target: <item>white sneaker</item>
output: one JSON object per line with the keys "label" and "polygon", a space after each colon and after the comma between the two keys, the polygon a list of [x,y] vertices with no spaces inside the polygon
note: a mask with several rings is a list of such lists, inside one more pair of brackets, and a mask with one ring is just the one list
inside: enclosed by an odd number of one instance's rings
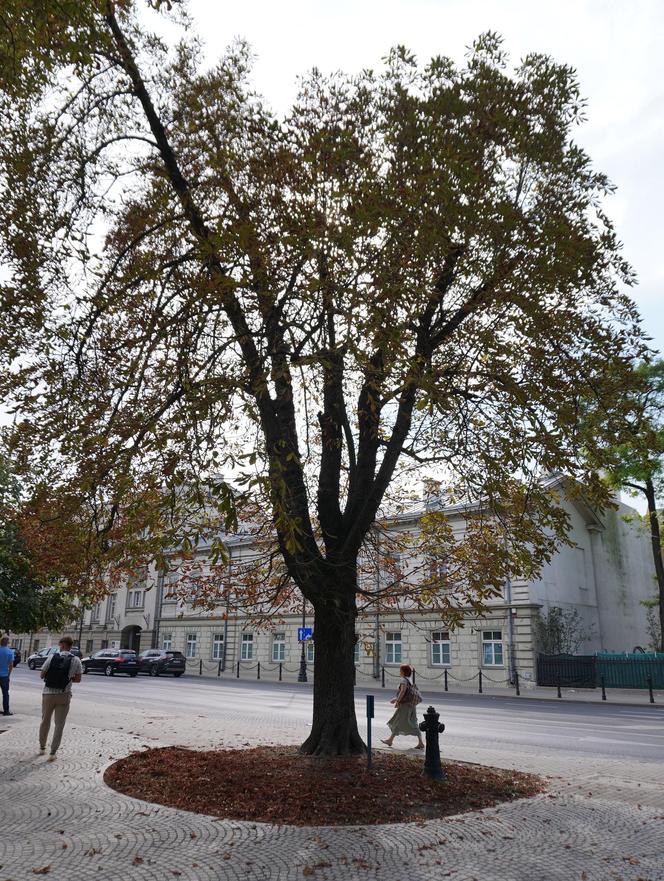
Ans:
{"label": "white sneaker", "polygon": [[56,754],[50,754],[47,760],[47,762],[54,762],[56,759]]}

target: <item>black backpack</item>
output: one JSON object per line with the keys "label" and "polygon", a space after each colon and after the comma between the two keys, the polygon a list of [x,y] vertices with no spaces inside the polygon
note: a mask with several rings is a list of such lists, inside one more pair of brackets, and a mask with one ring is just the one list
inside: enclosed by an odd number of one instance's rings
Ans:
{"label": "black backpack", "polygon": [[65,691],[69,683],[70,679],[69,673],[72,660],[71,654],[66,656],[56,653],[51,658],[45,677],[45,683],[47,687]]}

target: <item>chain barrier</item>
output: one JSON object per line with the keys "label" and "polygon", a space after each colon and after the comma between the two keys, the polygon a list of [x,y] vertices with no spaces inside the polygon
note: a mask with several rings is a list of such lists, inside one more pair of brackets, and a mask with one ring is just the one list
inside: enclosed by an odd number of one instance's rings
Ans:
{"label": "chain barrier", "polygon": [[497,680],[490,677],[485,673],[483,673],[483,678],[495,684],[510,684],[510,680],[509,677],[503,679]]}
{"label": "chain barrier", "polygon": [[429,681],[433,681],[439,679],[443,677],[445,671],[441,671],[440,673],[435,676],[424,676],[421,672],[417,671],[417,677]]}
{"label": "chain barrier", "polygon": [[479,677],[480,671],[469,677],[465,678],[459,678],[448,672],[448,677],[458,682],[469,682]]}

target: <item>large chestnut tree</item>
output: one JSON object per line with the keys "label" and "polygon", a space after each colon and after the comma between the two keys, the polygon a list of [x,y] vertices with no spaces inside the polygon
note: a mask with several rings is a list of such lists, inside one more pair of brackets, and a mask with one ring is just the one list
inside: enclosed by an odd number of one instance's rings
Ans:
{"label": "large chestnut tree", "polygon": [[[603,203],[612,187],[573,138],[584,111],[575,72],[543,55],[530,55],[512,67],[495,34],[480,37],[461,66],[439,56],[422,65],[404,48],[391,50],[380,70],[349,75],[309,72],[290,111],[279,118],[251,88],[249,50],[238,43],[211,66],[205,61],[183,6],[108,0],[33,4],[28,16],[21,0],[6,0],[0,11],[0,191],[3,393],[17,417],[7,442],[14,465],[32,485],[25,507],[36,546],[53,555],[65,549],[67,582],[84,592],[92,575],[200,538],[215,507],[230,522],[239,499],[254,515],[267,510],[282,571],[314,608],[316,654],[313,723],[304,753],[351,754],[363,751],[353,705],[353,657],[358,597],[371,596],[358,574],[358,561],[377,520],[425,476],[442,479],[446,498],[467,502],[466,529],[453,537],[444,517],[430,514],[423,523],[427,552],[434,562],[420,590],[408,587],[408,598],[457,621],[465,604],[480,611],[509,571],[532,575],[565,536],[566,520],[540,478],[557,470],[580,480],[591,499],[602,502],[602,485],[584,472],[580,453],[596,443],[580,426],[578,402],[592,394],[612,412],[620,401],[605,393],[642,350],[636,313],[622,286],[633,281]],[[183,23],[182,42],[164,41],[150,31],[159,17]]]}

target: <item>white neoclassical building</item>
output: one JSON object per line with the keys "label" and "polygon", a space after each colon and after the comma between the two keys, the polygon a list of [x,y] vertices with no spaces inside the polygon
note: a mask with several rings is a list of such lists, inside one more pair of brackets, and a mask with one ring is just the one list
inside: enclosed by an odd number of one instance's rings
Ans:
{"label": "white neoclassical building", "polygon": [[[563,546],[535,581],[513,580],[499,597],[489,601],[487,613],[479,619],[469,607],[462,627],[452,630],[432,612],[418,610],[376,614],[370,607],[359,617],[356,654],[357,684],[369,684],[374,677],[394,677],[402,660],[413,664],[419,678],[441,687],[446,676],[450,684],[474,681],[480,672],[486,688],[508,683],[515,669],[523,686],[534,681],[538,648],[535,623],[538,612],[554,606],[577,610],[589,635],[579,652],[628,651],[648,643],[646,611],[641,602],[653,597],[656,589],[648,534],[632,509],[623,504],[599,514],[580,499],[560,494],[560,501],[570,518],[572,546]],[[314,626],[309,609],[279,616],[276,621],[259,627],[233,605],[232,595],[212,611],[176,599],[169,579],[150,569],[106,597],[67,630],[87,654],[106,648],[128,647],[141,651],[153,647],[179,650],[187,656],[189,674],[253,677],[294,679],[300,668],[302,645],[298,640],[298,628]],[[230,555],[230,571],[254,553],[251,533],[225,537]],[[55,636],[46,631],[11,636],[15,644],[28,652],[54,643]],[[395,530],[415,530],[425,507],[393,519],[388,528]],[[309,678],[315,663],[315,641],[305,643],[305,657]],[[452,523],[463,520],[463,506],[452,506],[442,509]],[[198,551],[204,562],[205,547]]]}

